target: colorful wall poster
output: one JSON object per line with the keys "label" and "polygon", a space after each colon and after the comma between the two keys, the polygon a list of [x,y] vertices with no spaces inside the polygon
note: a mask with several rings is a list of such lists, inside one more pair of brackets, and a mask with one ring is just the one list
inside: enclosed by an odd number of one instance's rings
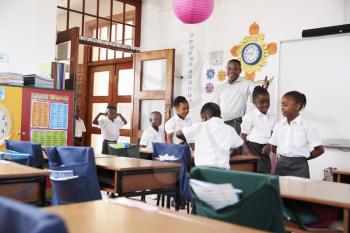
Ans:
{"label": "colorful wall poster", "polygon": [[42,146],[64,146],[66,145],[67,137],[67,132],[64,130],[31,130],[31,140],[32,142],[41,143]]}

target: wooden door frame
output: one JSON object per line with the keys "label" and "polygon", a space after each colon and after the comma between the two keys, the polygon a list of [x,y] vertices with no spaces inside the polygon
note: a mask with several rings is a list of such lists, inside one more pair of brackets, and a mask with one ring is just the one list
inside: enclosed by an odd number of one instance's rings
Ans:
{"label": "wooden door frame", "polygon": [[[138,144],[138,140],[142,134],[142,130],[139,130],[141,121],[140,116],[140,112],[141,108],[140,104],[141,100],[165,100],[165,112],[163,116],[163,122],[166,122],[171,116],[171,105],[173,97],[174,75],[175,49],[167,49],[163,50],[151,51],[139,53],[134,54],[133,62],[134,70],[134,83],[133,102],[132,123],[131,127],[132,131],[131,136],[131,143]],[[142,73],[142,62],[146,60],[155,60],[157,59],[166,59],[166,87],[165,91],[141,91]]]}
{"label": "wooden door frame", "polygon": [[[132,96],[118,96],[118,90],[114,91],[113,90],[114,87],[118,87],[119,73],[116,71],[124,69],[132,69],[133,67],[131,59],[115,59],[110,61],[91,63],[86,63],[84,68],[85,70],[86,78],[83,83],[84,87],[85,87],[82,93],[83,96],[82,101],[82,106],[87,106],[87,111],[83,112],[84,120],[87,124],[86,127],[87,131],[86,136],[84,139],[84,145],[91,145],[91,134],[100,134],[100,129],[92,126],[92,120],[94,116],[87,114],[92,112],[92,108],[91,101],[97,98],[99,100],[107,99],[109,101],[105,101],[109,104],[124,103],[132,103]],[[91,81],[93,72],[97,71],[104,71],[108,66],[112,67],[112,77],[109,81],[109,93],[112,93],[107,96],[102,97],[92,97],[90,93],[93,93],[93,81]],[[131,137],[132,128],[128,129],[120,129],[120,136],[124,136]],[[86,60],[88,60],[91,52],[87,52]],[[91,49],[87,47],[85,51],[89,50]]]}

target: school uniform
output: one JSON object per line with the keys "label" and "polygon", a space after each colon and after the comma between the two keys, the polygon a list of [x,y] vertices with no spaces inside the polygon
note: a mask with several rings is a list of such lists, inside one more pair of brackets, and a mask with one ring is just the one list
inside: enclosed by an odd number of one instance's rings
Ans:
{"label": "school uniform", "polygon": [[245,114],[248,97],[253,91],[256,85],[251,81],[247,80],[242,77],[238,77],[233,83],[229,83],[228,79],[224,81],[224,83],[217,87],[216,92],[216,96],[214,101],[220,106],[221,112],[221,116],[225,123],[235,128],[237,134],[241,134],[241,130],[242,116]]}
{"label": "school uniform", "polygon": [[85,125],[83,120],[79,118],[77,120],[75,117],[75,135],[74,142],[75,146],[81,146],[82,144],[83,137],[83,133],[87,131],[86,130]]}
{"label": "school uniform", "polygon": [[170,134],[173,133],[173,143],[175,144],[179,144],[184,141],[180,140],[182,139],[177,138],[175,134],[176,132],[176,131],[180,130],[185,127],[191,126],[192,125],[192,121],[188,114],[184,119],[181,118],[176,114],[168,120],[165,124],[165,130],[166,134]]}
{"label": "school uniform", "polygon": [[279,157],[275,171],[276,175],[286,176],[286,175],[303,177],[308,178],[310,177],[308,164],[307,160],[310,156],[310,152],[316,147],[322,145],[322,143],[316,130],[314,127],[304,120],[299,116],[289,124],[286,117],[279,122],[278,122],[274,129],[270,142],[271,145],[277,146],[277,153]]}
{"label": "school uniform", "polygon": [[165,143],[165,135],[163,130],[159,128],[158,131],[156,130],[151,126],[148,127],[148,128],[143,131],[142,136],[140,141],[140,145],[142,146],[146,146],[148,149],[152,149],[152,142]]}
{"label": "school uniform", "polygon": [[194,124],[193,126],[183,128],[182,131],[186,139],[194,142],[195,144],[194,161],[196,166],[215,167],[217,168],[230,169],[230,148],[237,148],[243,144],[242,140],[231,126],[226,125],[223,120],[217,117],[213,117],[208,120],[204,122]]}
{"label": "school uniform", "polygon": [[269,155],[263,155],[262,152],[263,147],[267,145],[269,142],[273,129],[276,124],[276,115],[269,113],[264,114],[260,112],[256,107],[253,111],[247,114],[243,117],[243,121],[241,127],[241,132],[247,135],[247,142],[248,146],[252,152],[256,155],[260,157],[257,163],[257,171],[261,173],[271,173],[271,161]]}
{"label": "school uniform", "polygon": [[111,143],[116,143],[120,135],[120,129],[124,126],[124,122],[119,119],[118,118],[113,120],[113,121],[106,117],[107,118],[100,118],[98,121],[98,126],[101,130],[101,134],[103,138],[102,150],[102,154],[108,154],[108,144]]}

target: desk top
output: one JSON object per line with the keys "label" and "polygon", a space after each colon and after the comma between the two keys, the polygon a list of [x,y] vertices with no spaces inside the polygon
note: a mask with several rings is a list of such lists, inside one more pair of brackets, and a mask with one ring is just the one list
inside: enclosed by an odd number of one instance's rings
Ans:
{"label": "desk top", "polygon": [[279,180],[280,186],[280,190],[282,197],[297,200],[315,203],[327,205],[337,207],[350,209],[350,185],[348,184],[339,183],[326,181],[312,180],[303,178],[295,177],[287,177],[280,177]]}
{"label": "desk top", "polygon": [[261,159],[257,156],[243,155],[236,155],[238,156],[234,156],[230,157],[230,162],[235,162],[248,161]]}
{"label": "desk top", "polygon": [[99,232],[110,233],[120,232],[135,233],[143,232],[146,233],[177,233],[181,232],[202,233],[216,232],[225,233],[232,232],[253,233],[262,232],[253,229],[201,217],[188,215],[184,215],[167,211],[148,211],[136,208],[126,206],[102,200],[97,201],[43,208],[47,211],[59,215],[64,221],[70,233],[76,233],[80,232],[89,233],[95,233]]}
{"label": "desk top", "polygon": [[350,168],[338,168],[334,170],[333,169],[333,174],[349,175],[350,175]]}
{"label": "desk top", "polygon": [[100,157],[97,156],[95,159],[97,167],[101,167],[112,170],[119,171],[141,170],[146,169],[160,169],[175,168],[179,168],[182,166],[178,163],[174,163],[155,161],[142,159],[132,158],[114,156]]}
{"label": "desk top", "polygon": [[17,178],[25,177],[42,176],[47,176],[51,173],[49,171],[31,167],[26,166],[16,163],[8,161],[2,160],[0,160],[0,179]]}

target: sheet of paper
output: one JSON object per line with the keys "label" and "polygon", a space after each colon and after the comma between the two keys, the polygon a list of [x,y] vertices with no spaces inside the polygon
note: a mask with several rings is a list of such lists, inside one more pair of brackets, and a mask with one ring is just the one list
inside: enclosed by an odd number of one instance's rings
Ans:
{"label": "sheet of paper", "polygon": [[242,191],[234,188],[231,183],[223,184],[215,184],[201,181],[193,179],[190,179],[190,185],[195,193],[199,199],[203,201],[217,210],[236,203],[240,200],[238,196]]}
{"label": "sheet of paper", "polygon": [[175,161],[180,159],[178,157],[177,159],[174,155],[170,155],[166,154],[164,155],[159,155],[159,161]]}

